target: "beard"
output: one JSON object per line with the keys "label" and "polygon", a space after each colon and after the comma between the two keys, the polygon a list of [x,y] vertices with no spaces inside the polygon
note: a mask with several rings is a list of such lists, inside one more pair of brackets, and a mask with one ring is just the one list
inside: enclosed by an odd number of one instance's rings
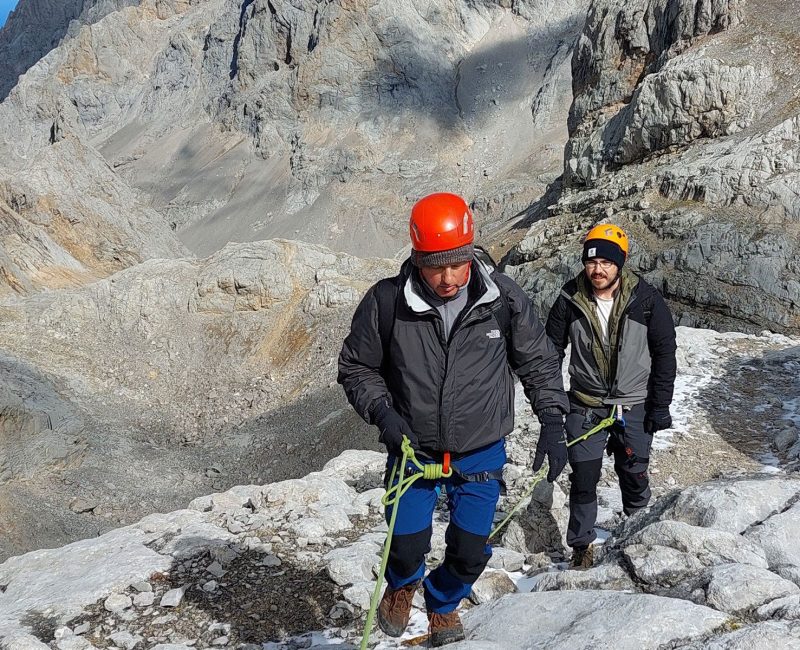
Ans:
{"label": "beard", "polygon": [[619,270],[615,266],[615,270],[609,273],[596,271],[591,274],[590,277],[591,282],[594,289],[600,291],[604,291],[613,287],[618,281],[620,277]]}

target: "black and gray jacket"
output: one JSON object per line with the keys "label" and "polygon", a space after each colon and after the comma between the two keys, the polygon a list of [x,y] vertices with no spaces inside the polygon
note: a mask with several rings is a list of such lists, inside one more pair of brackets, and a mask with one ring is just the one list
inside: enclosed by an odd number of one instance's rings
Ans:
{"label": "black and gray jacket", "polygon": [[623,269],[621,283],[608,324],[609,345],[603,346],[590,283],[583,272],[564,286],[549,314],[546,325],[547,332],[563,359],[568,342],[572,344],[569,369],[572,393],[589,406],[604,404],[634,405],[644,403],[647,408],[668,407],[672,400],[676,369],[676,338],[671,314],[661,294],[651,285],[627,269]]}
{"label": "black and gray jacket", "polygon": [[[468,301],[445,340],[441,316],[423,297],[421,279],[409,260],[404,263],[398,276],[382,280],[368,291],[354,313],[351,329],[340,354],[338,380],[355,410],[368,422],[372,423],[372,408],[385,397],[413,429],[423,450],[464,453],[497,441],[513,430],[515,390],[512,369],[519,377],[535,411],[550,407],[567,413],[569,407],[562,380],[558,355],[526,295],[515,282],[475,259],[468,286]],[[381,319],[394,317],[389,333],[382,338]],[[395,300],[387,308],[386,294]],[[501,317],[498,310],[506,310],[507,317]]]}

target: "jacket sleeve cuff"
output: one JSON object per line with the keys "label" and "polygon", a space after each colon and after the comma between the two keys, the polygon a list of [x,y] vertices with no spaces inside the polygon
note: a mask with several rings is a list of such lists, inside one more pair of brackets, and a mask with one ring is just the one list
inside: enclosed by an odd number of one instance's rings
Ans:
{"label": "jacket sleeve cuff", "polygon": [[368,410],[369,420],[368,420],[370,424],[375,425],[378,423],[388,410],[392,408],[391,402],[388,397],[383,396],[376,400],[375,400]]}

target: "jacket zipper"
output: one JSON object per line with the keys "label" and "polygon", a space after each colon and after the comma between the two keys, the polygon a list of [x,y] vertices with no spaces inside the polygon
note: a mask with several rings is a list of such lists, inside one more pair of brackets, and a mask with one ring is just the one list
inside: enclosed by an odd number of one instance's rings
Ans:
{"label": "jacket zipper", "polygon": [[435,316],[434,326],[444,353],[444,364],[443,373],[439,388],[438,405],[438,438],[443,450],[447,450],[446,442],[443,431],[443,401],[444,387],[447,375],[447,371],[449,360],[449,343],[444,339],[443,321],[437,310]]}
{"label": "jacket zipper", "polygon": [[[620,319],[618,327],[617,356],[618,361],[622,346],[622,338],[623,326],[628,317],[631,305],[635,302],[636,296],[633,292],[631,297],[620,315]],[[593,337],[597,336],[590,316],[578,302],[570,295],[563,290],[562,293],[584,316],[588,321]],[[607,392],[606,398],[609,398],[615,391],[618,384],[617,377],[615,375],[613,386],[609,388],[609,378],[604,378]],[[610,358],[608,361],[610,366]]]}
{"label": "jacket zipper", "polygon": [[473,307],[465,318],[455,324],[447,341],[444,341],[443,330],[440,329],[440,341],[442,342],[445,353],[445,374],[440,387],[439,402],[440,420],[439,418],[440,432],[440,440],[445,451],[453,446],[453,441],[447,439],[442,432],[442,414],[444,411],[443,399],[445,382],[450,370],[449,365],[449,348],[455,336],[467,326],[483,320],[483,310],[477,310]]}
{"label": "jacket zipper", "polygon": [[[618,374],[619,360],[622,349],[624,325],[629,318],[630,309],[636,298],[635,293],[632,293],[631,297],[620,316],[620,321],[618,326],[617,355],[617,376]],[[609,395],[615,394],[618,386],[618,378],[616,375],[614,379],[614,384],[611,389]]]}

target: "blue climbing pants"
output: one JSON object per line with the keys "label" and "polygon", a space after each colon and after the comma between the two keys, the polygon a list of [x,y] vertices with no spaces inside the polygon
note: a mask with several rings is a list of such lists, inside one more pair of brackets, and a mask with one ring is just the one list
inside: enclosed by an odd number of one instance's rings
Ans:
{"label": "blue climbing pants", "polygon": [[[500,481],[493,479],[475,482],[466,481],[454,475],[447,479],[433,480],[418,479],[400,500],[385,577],[390,588],[395,589],[419,581],[425,574],[425,556],[430,550],[433,512],[442,488],[446,491],[450,520],[445,535],[446,551],[443,563],[428,574],[424,581],[425,602],[428,613],[447,613],[456,609],[461,600],[469,595],[473,584],[482,573],[491,556],[491,547],[487,544],[501,487]],[[451,464],[465,475],[501,469],[506,462],[505,443],[501,440],[488,446],[460,455],[452,455]],[[387,464],[387,483],[396,458],[390,454]],[[391,515],[392,507],[386,509],[387,523]],[[418,472],[412,465],[405,472]],[[424,464],[425,459],[417,457]]]}

